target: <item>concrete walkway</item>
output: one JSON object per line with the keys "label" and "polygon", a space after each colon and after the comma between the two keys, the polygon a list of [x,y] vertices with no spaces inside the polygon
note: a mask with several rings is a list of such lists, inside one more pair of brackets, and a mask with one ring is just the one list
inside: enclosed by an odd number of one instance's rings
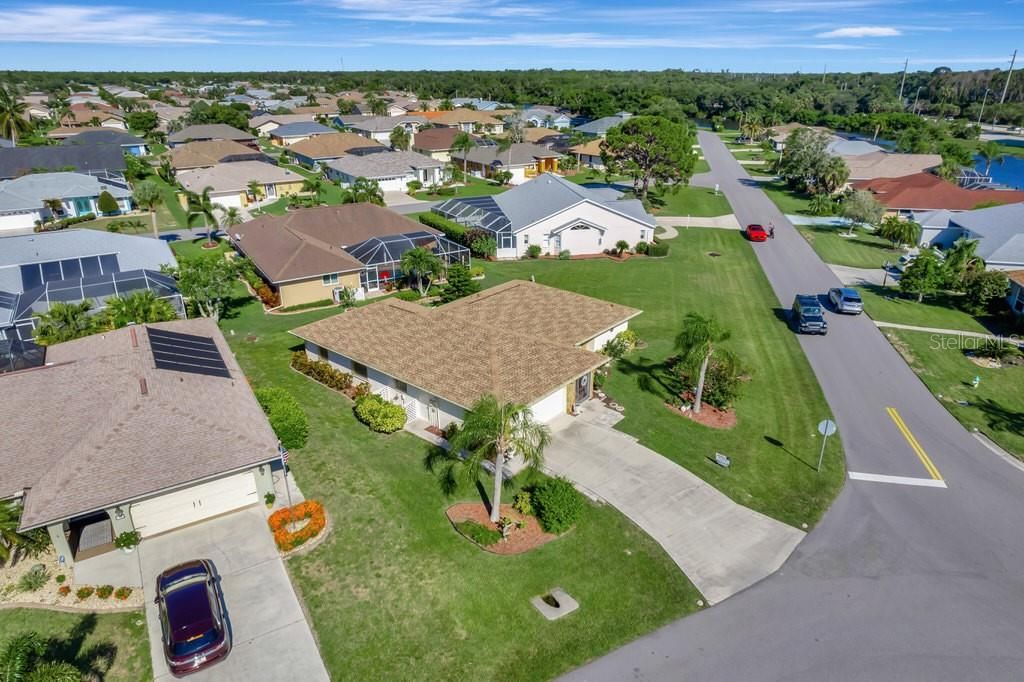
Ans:
{"label": "concrete walkway", "polygon": [[828,266],[844,286],[858,286],[867,285],[884,286],[895,287],[899,280],[899,276],[889,272],[888,278],[882,268],[860,268],[830,264]]}
{"label": "concrete walkway", "polygon": [[552,423],[553,439],[545,453],[545,467],[550,473],[568,478],[589,496],[612,504],[661,545],[679,567],[711,603],[720,602],[775,572],[804,537],[803,532],[736,503],[707,483],[665,457],[641,445],[633,438],[612,428],[600,413],[611,411],[601,406],[594,410],[589,406],[581,417],[562,416]]}
{"label": "concrete walkway", "polygon": [[874,321],[875,325],[880,328],[888,328],[915,331],[974,338],[1013,343],[1016,342],[1020,346],[1020,340],[1013,337],[1008,337],[976,332],[941,328],[923,327],[903,324],[878,321]]}
{"label": "concrete walkway", "polygon": [[657,225],[664,228],[673,227],[679,228],[698,227],[729,229],[741,229],[740,225],[736,218],[732,213],[719,216],[656,216]]}

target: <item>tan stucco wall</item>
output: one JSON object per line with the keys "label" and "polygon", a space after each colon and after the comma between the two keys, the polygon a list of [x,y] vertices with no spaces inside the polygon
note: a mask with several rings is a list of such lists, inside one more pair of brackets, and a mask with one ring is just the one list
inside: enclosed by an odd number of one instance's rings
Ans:
{"label": "tan stucco wall", "polygon": [[314,279],[307,280],[280,285],[278,289],[281,297],[281,306],[288,307],[332,298],[333,289],[337,287],[346,287],[354,290],[360,286],[359,273],[348,273],[340,276],[337,284],[326,286],[322,284],[322,278],[318,277]]}

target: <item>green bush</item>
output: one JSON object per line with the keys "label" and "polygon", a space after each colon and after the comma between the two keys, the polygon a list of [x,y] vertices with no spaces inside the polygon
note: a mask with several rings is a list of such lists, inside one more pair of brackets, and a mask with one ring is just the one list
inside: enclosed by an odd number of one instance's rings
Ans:
{"label": "green bush", "polygon": [[664,257],[668,256],[670,248],[669,244],[665,242],[661,242],[656,239],[653,243],[649,244],[647,248],[647,255],[651,257]]}
{"label": "green bush", "polygon": [[527,257],[533,259],[539,258],[541,254],[541,248],[538,244],[533,244],[528,247],[526,251]]}
{"label": "green bush", "polygon": [[648,252],[649,246],[647,242],[642,241],[637,243],[634,247],[634,252],[637,254],[647,254]]}
{"label": "green bush", "polygon": [[496,256],[497,246],[497,241],[493,236],[477,237],[469,244],[472,254],[479,257],[492,257]]}
{"label": "green bush", "polygon": [[257,400],[267,416],[269,422],[282,445],[288,449],[304,447],[307,441],[309,429],[308,419],[297,400],[287,391],[278,387],[261,387],[254,391]]}
{"label": "green bush", "polygon": [[334,368],[327,362],[320,360],[311,360],[304,350],[293,352],[291,363],[292,368],[326,386],[339,391],[343,391],[352,385],[352,375]]}
{"label": "green bush", "polygon": [[406,289],[408,290],[403,290],[397,293],[395,297],[401,300],[405,301],[414,302],[420,300],[421,296],[420,296],[419,292],[411,289]]}
{"label": "green bush", "polygon": [[114,544],[117,548],[124,549],[131,549],[138,545],[141,539],[141,536],[139,532],[135,530],[124,531],[117,535],[114,540]]}
{"label": "green bush", "polygon": [[532,493],[532,503],[536,511],[538,519],[542,527],[546,532],[558,534],[564,532],[573,526],[579,520],[584,508],[584,500],[580,494],[569,481],[563,478],[553,478],[538,486]]}
{"label": "green bush", "polygon": [[479,265],[472,265],[469,270],[469,274],[471,278],[475,278],[483,276],[485,273],[483,266]]}
{"label": "green bush", "polygon": [[111,585],[104,585],[97,588],[95,594],[101,599],[107,599],[112,595],[114,591],[114,587]]}
{"label": "green bush", "polygon": [[59,584],[63,584],[66,580],[66,575],[62,574],[60,574],[55,577],[55,581]]}
{"label": "green bush", "polygon": [[88,213],[80,216],[71,217],[45,224],[37,224],[34,231],[51,231],[64,229],[79,223],[91,221],[96,219],[95,213]]}
{"label": "green bush", "polygon": [[571,257],[571,252],[568,250],[562,250],[558,255],[558,259],[561,260],[569,260]]}
{"label": "green bush", "polygon": [[20,578],[17,585],[19,591],[28,592],[33,592],[43,587],[49,579],[49,575],[44,565],[37,564],[24,574]]}
{"label": "green bush", "polygon": [[390,434],[402,429],[406,421],[406,414],[402,406],[384,400],[380,395],[370,394],[361,397],[356,400],[354,410],[357,418],[375,432]]}
{"label": "green bush", "polygon": [[482,546],[489,546],[499,542],[502,538],[501,532],[495,529],[489,528],[473,520],[467,520],[455,524],[456,529],[463,535],[474,542]]}
{"label": "green bush", "polygon": [[530,492],[526,491],[521,491],[514,496],[513,501],[513,508],[522,514],[531,515],[534,513],[534,508],[532,502],[532,497]]}
{"label": "green bush", "polygon": [[80,600],[84,600],[93,595],[95,590],[92,586],[84,586],[77,589],[75,593],[77,598]]}
{"label": "green bush", "polygon": [[431,227],[440,231],[448,238],[461,244],[465,244],[466,228],[459,224],[435,213],[425,213],[419,216],[419,221],[426,226]]}
{"label": "green bush", "polygon": [[120,212],[120,207],[117,201],[109,191],[103,190],[98,197],[97,206],[99,211],[103,214],[108,214]]}
{"label": "green bush", "polygon": [[332,305],[335,305],[333,299],[323,299],[292,306],[278,308],[278,312],[297,312],[310,309],[325,307]]}
{"label": "green bush", "polygon": [[407,185],[407,189],[409,194],[413,194],[423,188],[423,183],[418,180],[413,180],[406,183]]}

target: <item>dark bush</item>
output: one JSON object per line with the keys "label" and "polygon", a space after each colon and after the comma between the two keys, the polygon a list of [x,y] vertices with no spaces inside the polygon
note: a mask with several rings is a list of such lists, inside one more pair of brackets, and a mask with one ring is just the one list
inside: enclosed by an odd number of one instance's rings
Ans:
{"label": "dark bush", "polygon": [[584,508],[584,500],[580,494],[569,481],[563,478],[554,478],[548,480],[533,490],[531,494],[531,501],[541,525],[546,532],[558,534],[564,532],[573,526],[579,520]]}
{"label": "dark bush", "polygon": [[456,529],[463,535],[474,542],[482,546],[489,546],[499,542],[502,538],[501,532],[495,529],[489,528],[473,520],[467,520],[455,524]]}
{"label": "dark bush", "polygon": [[320,360],[311,360],[305,351],[300,350],[292,354],[291,367],[322,384],[328,387],[339,391],[343,391],[352,385],[352,375],[335,368],[327,362]]}
{"label": "dark bush", "polygon": [[277,387],[257,388],[254,392],[259,403],[263,409],[275,433],[283,446],[288,449],[304,447],[307,441],[309,428],[308,418],[295,398],[284,389]]}

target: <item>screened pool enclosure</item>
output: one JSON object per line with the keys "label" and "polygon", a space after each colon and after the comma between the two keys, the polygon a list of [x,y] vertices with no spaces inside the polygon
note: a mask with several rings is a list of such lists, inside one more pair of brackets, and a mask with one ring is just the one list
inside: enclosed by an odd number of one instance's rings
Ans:
{"label": "screened pool enclosure", "polygon": [[378,290],[388,283],[400,279],[404,276],[400,268],[400,261],[403,254],[411,249],[419,247],[425,248],[439,257],[446,267],[456,263],[468,265],[470,261],[470,253],[469,249],[446,238],[426,231],[418,231],[380,237],[375,237],[345,248],[346,252],[364,264],[364,268],[360,276],[362,286],[369,291]]}

